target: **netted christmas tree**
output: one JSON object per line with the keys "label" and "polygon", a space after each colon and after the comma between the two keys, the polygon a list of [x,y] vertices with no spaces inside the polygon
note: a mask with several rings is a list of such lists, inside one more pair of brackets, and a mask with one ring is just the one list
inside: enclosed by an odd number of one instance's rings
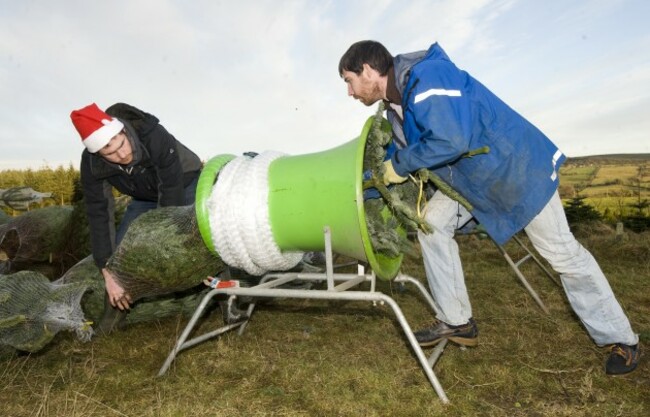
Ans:
{"label": "netted christmas tree", "polygon": [[[189,288],[176,292],[153,297],[143,298],[136,302],[126,316],[125,321],[128,324],[151,321],[181,314],[187,315],[194,311],[200,302],[202,296],[210,289],[194,279],[188,284]],[[85,285],[87,289],[80,302],[85,318],[94,325],[98,323],[104,312],[104,302],[105,284],[104,279],[90,255],[74,266],[55,282],[62,284],[77,283]]]}
{"label": "netted christmas tree", "polygon": [[59,331],[64,330],[74,331],[81,340],[89,340],[92,334],[92,328],[85,318],[79,302],[87,288],[87,283],[83,282],[63,284],[50,282],[48,278],[38,272],[30,271],[21,271],[14,274],[6,275],[0,275],[0,345],[9,346],[16,349],[29,352],[36,352],[48,344]]}
{"label": "netted christmas tree", "polygon": [[68,244],[71,232],[73,207],[52,206],[31,211],[14,218],[0,227],[0,273],[9,273],[27,269],[36,269],[43,268],[43,272],[58,275],[62,272],[61,265],[68,251]]}
{"label": "netted christmas tree", "polygon": [[225,267],[220,258],[210,252],[204,244],[199,233],[193,205],[184,207],[165,207],[150,211],[140,216],[130,226],[123,240],[107,263],[107,268],[114,273],[117,280],[130,295],[135,300],[145,297],[157,296],[187,289],[200,283],[208,276],[214,275]]}

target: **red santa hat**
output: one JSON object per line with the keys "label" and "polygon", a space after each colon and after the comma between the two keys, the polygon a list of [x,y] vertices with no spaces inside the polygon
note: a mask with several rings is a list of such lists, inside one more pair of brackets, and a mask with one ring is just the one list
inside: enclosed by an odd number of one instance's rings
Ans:
{"label": "red santa hat", "polygon": [[95,153],[107,145],[109,141],[123,129],[124,125],[117,119],[110,116],[103,111],[94,103],[77,110],[72,111],[70,115],[73,124],[80,135],[83,143],[90,153]]}

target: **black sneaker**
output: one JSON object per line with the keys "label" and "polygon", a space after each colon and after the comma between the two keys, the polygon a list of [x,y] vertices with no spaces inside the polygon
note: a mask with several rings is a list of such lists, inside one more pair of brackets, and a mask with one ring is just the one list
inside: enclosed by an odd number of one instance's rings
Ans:
{"label": "black sneaker", "polygon": [[466,324],[455,326],[449,325],[443,322],[439,322],[433,326],[416,332],[414,334],[420,346],[425,347],[432,346],[438,343],[444,339],[448,339],[460,345],[467,346],[476,346],[478,343],[478,329],[476,323],[472,317]]}
{"label": "black sneaker", "polygon": [[640,355],[639,344],[632,346],[619,343],[611,346],[610,349],[610,354],[606,363],[606,373],[610,375],[617,375],[629,373],[637,367]]}

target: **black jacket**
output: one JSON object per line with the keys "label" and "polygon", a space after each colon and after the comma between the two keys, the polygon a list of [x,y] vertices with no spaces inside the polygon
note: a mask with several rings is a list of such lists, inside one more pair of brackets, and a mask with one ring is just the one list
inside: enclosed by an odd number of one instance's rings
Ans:
{"label": "black jacket", "polygon": [[84,149],[81,161],[81,180],[85,199],[90,230],[93,256],[98,267],[103,268],[114,249],[115,239],[113,186],[121,193],[139,200],[157,201],[159,206],[177,206],[184,205],[184,188],[200,175],[201,165],[200,158],[177,140],[161,125],[156,117],[127,104],[118,103],[105,110],[108,114],[119,119],[124,125],[133,149],[133,162],[127,166],[110,163],[98,154],[92,154]]}

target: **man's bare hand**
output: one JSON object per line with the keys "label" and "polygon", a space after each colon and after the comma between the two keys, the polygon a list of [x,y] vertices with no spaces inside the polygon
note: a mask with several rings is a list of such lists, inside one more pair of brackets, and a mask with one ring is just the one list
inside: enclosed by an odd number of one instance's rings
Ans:
{"label": "man's bare hand", "polygon": [[102,270],[102,274],[105,280],[105,286],[111,305],[122,310],[129,310],[132,302],[131,296],[122,288],[113,275],[108,269],[104,268]]}

